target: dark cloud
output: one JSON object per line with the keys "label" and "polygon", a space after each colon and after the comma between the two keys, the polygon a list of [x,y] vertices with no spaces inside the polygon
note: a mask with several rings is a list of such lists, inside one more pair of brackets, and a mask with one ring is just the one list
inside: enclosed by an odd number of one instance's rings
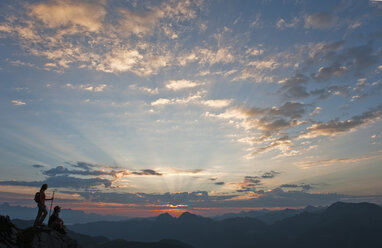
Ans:
{"label": "dark cloud", "polygon": [[261,177],[265,179],[273,178],[277,175],[281,173],[276,171],[275,171],[271,170],[273,171],[265,172]]}
{"label": "dark cloud", "polygon": [[377,63],[381,56],[380,54],[375,54],[373,51],[372,43],[369,43],[365,45],[352,47],[345,50],[344,53],[339,56],[338,60],[346,62],[350,68],[354,71],[359,72]]}
{"label": "dark cloud", "polygon": [[317,13],[307,16],[305,19],[305,27],[307,28],[322,29],[326,29],[331,27],[335,24],[336,18],[336,17],[326,12],[319,12],[321,13]]}
{"label": "dark cloud", "polygon": [[300,188],[304,191],[305,191],[309,190],[313,188],[311,185],[307,184],[299,184],[301,185],[293,184],[284,184],[279,187],[281,188]]}
{"label": "dark cloud", "polygon": [[223,196],[210,196],[207,191],[186,192],[174,193],[155,194],[137,193],[125,193],[99,192],[101,191],[94,192],[78,192],[81,196],[88,200],[95,202],[123,203],[134,204],[141,204],[143,209],[145,204],[149,205],[149,208],[155,207],[156,204],[158,207],[163,208],[163,205],[171,204],[172,205],[178,205],[183,204],[197,206],[200,204],[202,207],[205,203],[213,201],[220,201],[230,199],[233,195]]}
{"label": "dark cloud", "polygon": [[256,186],[261,185],[261,178],[257,176],[245,176],[242,182],[238,183],[234,183],[240,188],[236,191],[239,192],[256,192]]}
{"label": "dark cloud", "polygon": [[279,107],[273,107],[268,110],[267,114],[269,115],[276,116],[278,115],[287,117],[292,118],[301,118],[304,113],[305,115],[306,110],[305,108],[305,104],[296,102],[286,102],[285,104]]}
{"label": "dark cloud", "polygon": [[285,150],[289,150],[293,144],[291,140],[288,136],[284,136],[282,137],[277,139],[273,141],[269,144],[263,147],[259,148],[256,149],[251,155],[253,156],[273,149],[277,147],[284,146],[285,148]]}
{"label": "dark cloud", "polygon": [[330,78],[334,76],[338,76],[336,77],[342,76],[346,71],[347,73],[347,69],[345,66],[337,65],[339,64],[335,64],[328,67],[323,67],[319,68],[318,72],[312,75],[313,78],[320,81],[329,79]]}
{"label": "dark cloud", "polygon": [[142,170],[138,172],[133,172],[130,174],[137,175],[148,175],[161,176],[162,174],[153,170],[149,169],[144,169],[146,170]]}
{"label": "dark cloud", "polygon": [[66,168],[62,166],[58,166],[49,170],[43,171],[43,174],[48,176],[65,175],[70,175],[93,176],[111,176],[116,178],[120,175],[127,176],[131,175],[140,176],[161,176],[162,174],[151,169],[146,169],[139,171],[130,171],[120,168],[113,168],[115,169],[107,168],[103,168],[102,166],[96,165],[91,164],[83,162],[79,162],[76,164],[70,164],[71,166],[82,169],[80,170],[74,170]]}
{"label": "dark cloud", "polygon": [[92,170],[86,169],[88,170],[70,170],[62,166],[57,166],[57,167],[44,171],[43,170],[43,174],[48,176],[65,175],[78,175],[91,176],[110,175],[110,173],[108,173],[101,171],[96,170]]}
{"label": "dark cloud", "polygon": [[254,127],[264,131],[264,135],[268,137],[273,133],[275,133],[280,130],[287,129],[294,126],[298,124],[297,119],[301,118],[306,112],[306,105],[302,103],[294,102],[286,102],[285,104],[279,107],[259,108],[254,107],[252,108],[238,108],[241,112],[248,116],[248,119],[254,119],[258,121],[254,122]]}
{"label": "dark cloud", "polygon": [[[303,190],[302,187],[297,187],[298,190],[284,191],[280,188],[267,191],[260,190],[255,192],[242,191],[243,193],[223,195],[210,195],[205,191],[190,192],[157,194],[131,193],[91,192],[76,192],[89,201],[100,202],[130,204],[136,204],[142,209],[161,209],[169,204],[174,205],[183,205],[182,208],[187,209],[200,208],[249,207],[298,207],[310,205],[318,206],[321,205],[327,205],[345,198],[349,198],[349,196],[334,194],[319,194],[309,193]],[[257,194],[257,197],[250,197],[254,194]]]}
{"label": "dark cloud", "polygon": [[281,81],[282,87],[280,91],[277,93],[282,93],[285,97],[294,99],[299,98],[303,98],[309,96],[309,95],[306,89],[306,84],[308,83],[309,79],[308,77],[300,73],[294,75],[293,76]]}
{"label": "dark cloud", "polygon": [[83,162],[78,162],[74,164],[70,163],[67,163],[75,167],[80,168],[86,170],[90,170],[95,167],[97,166],[89,163]]}
{"label": "dark cloud", "polygon": [[310,66],[315,65],[321,63],[325,63],[328,61],[333,61],[337,58],[338,52],[343,46],[345,44],[345,40],[339,40],[341,41],[327,42],[323,42],[319,43],[312,47],[308,47],[307,49],[309,54],[308,56],[302,64],[303,68],[303,71],[306,71]]}
{"label": "dark cloud", "polygon": [[350,72],[354,73],[358,75],[379,62],[381,58],[381,54],[374,52],[371,41],[367,44],[358,46],[351,47],[344,49],[340,46],[332,46],[333,50],[330,50],[330,52],[324,51],[319,51],[323,49],[317,49],[318,51],[310,59],[310,63],[321,61],[321,62],[329,65],[324,67],[320,67],[316,73],[312,74],[312,78],[313,78],[319,81],[324,81],[329,79],[333,77],[339,77],[347,74]]}
{"label": "dark cloud", "polygon": [[224,182],[216,182],[213,184],[218,185],[224,185],[226,183]]}
{"label": "dark cloud", "polygon": [[55,176],[53,177],[49,177],[45,180],[41,181],[0,181],[0,185],[24,186],[39,187],[43,184],[48,184],[52,188],[67,188],[82,189],[86,189],[97,186],[111,187],[111,181],[106,179],[96,178],[85,179],[67,176]]}
{"label": "dark cloud", "polygon": [[374,121],[380,118],[382,114],[382,106],[378,107],[370,110],[359,115],[355,116],[348,120],[339,120],[337,119],[326,122],[319,122],[314,124],[310,127],[308,127],[308,133],[303,134],[302,137],[310,138],[320,136],[334,136],[338,134],[350,131],[356,128],[366,124]]}
{"label": "dark cloud", "polygon": [[247,114],[247,115],[252,117],[261,116],[273,117],[278,116],[282,116],[292,118],[298,118],[302,116],[305,112],[305,104],[296,102],[286,102],[285,104],[279,107],[259,108],[255,107],[249,108],[244,108],[241,110]]}
{"label": "dark cloud", "polygon": [[310,94],[313,96],[318,96],[318,98],[322,100],[325,99],[326,99],[333,95],[341,95],[347,98],[350,97],[349,88],[348,86],[342,86],[334,85],[327,88],[324,88],[311,91]]}
{"label": "dark cloud", "polygon": [[37,168],[44,168],[44,166],[39,164],[35,164],[33,165],[32,166],[32,167]]}
{"label": "dark cloud", "polygon": [[254,148],[254,152],[247,155],[250,157],[262,152],[264,152],[282,146],[291,148],[292,143],[285,130],[304,124],[307,122],[299,120],[306,114],[308,105],[302,103],[290,101],[280,106],[276,106],[265,108],[251,107],[253,108],[239,107],[232,108],[221,115],[234,116],[238,116],[239,119],[244,119],[242,122],[245,127],[250,129],[251,128],[262,131],[262,135],[251,139],[254,145],[261,144],[265,147],[259,148]]}

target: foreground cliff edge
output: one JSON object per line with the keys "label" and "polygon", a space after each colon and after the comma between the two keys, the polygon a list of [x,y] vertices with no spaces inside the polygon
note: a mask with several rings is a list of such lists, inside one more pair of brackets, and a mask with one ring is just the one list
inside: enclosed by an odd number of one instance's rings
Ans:
{"label": "foreground cliff edge", "polygon": [[[191,246],[175,240],[169,239],[163,239],[158,242],[133,242],[120,239],[110,240],[104,237],[93,237],[86,235],[75,233],[70,231],[69,235],[61,233],[46,226],[40,227],[30,227],[22,229],[13,224],[9,217],[0,215],[0,248],[81,248],[117,248],[177,248],[194,248]],[[29,221],[23,221],[24,227]],[[80,239],[78,241],[73,239]]]}
{"label": "foreground cliff edge", "polygon": [[46,227],[32,227],[25,229],[20,229],[15,226],[11,221],[8,216],[0,216],[0,247],[15,248],[44,248],[42,247],[53,248],[57,247],[64,248],[78,248],[77,242],[73,240],[68,236],[60,233],[50,228]]}

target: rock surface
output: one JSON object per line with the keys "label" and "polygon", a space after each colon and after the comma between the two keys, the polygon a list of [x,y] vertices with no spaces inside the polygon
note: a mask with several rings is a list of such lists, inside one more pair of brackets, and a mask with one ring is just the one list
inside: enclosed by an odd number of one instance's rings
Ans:
{"label": "rock surface", "polygon": [[66,235],[58,232],[48,227],[32,227],[25,229],[20,229],[15,226],[11,221],[8,216],[0,216],[0,248],[78,248],[77,243]]}

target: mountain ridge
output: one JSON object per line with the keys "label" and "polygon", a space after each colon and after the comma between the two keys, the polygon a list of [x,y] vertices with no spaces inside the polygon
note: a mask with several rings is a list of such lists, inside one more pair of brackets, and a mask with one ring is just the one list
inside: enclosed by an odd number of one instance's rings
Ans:
{"label": "mountain ridge", "polygon": [[[250,247],[256,243],[256,247],[317,247],[309,243],[309,239],[303,237],[308,236],[313,240],[323,240],[319,244],[323,247],[348,247],[344,244],[355,244],[351,247],[382,247],[380,235],[373,230],[382,230],[382,207],[369,203],[335,203],[322,211],[312,212],[304,211],[296,215],[282,219],[271,224],[267,224],[258,219],[249,217],[238,217],[221,220],[215,220],[186,212],[177,218],[171,217],[165,214],[151,220],[131,220],[109,223],[105,222],[98,226],[91,224],[80,224],[69,226],[71,230],[81,233],[97,235],[102,234],[111,238],[123,238],[136,241],[151,241],[166,238],[179,240],[199,248]],[[360,227],[367,229],[370,234],[360,231]],[[338,241],[329,231],[338,234]],[[370,246],[363,246],[361,240]],[[322,235],[328,238],[320,238]],[[358,229],[358,233],[353,231]],[[114,224],[114,230],[111,229]]]}

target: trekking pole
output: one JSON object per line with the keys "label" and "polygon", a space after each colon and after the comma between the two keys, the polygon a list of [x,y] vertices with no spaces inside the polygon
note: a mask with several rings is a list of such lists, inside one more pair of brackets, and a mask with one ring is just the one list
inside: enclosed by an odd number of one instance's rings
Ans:
{"label": "trekking pole", "polygon": [[49,213],[49,217],[50,217],[53,203],[54,197],[55,190],[54,192],[53,190],[53,194],[51,203]]}

